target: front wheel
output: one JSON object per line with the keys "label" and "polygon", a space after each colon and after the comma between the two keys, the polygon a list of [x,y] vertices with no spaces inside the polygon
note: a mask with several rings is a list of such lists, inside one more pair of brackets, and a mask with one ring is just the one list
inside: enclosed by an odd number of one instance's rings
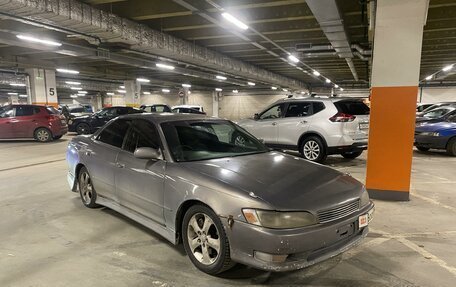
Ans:
{"label": "front wheel", "polygon": [[446,150],[448,155],[455,156],[456,156],[456,137],[454,138],[453,138],[448,142]]}
{"label": "front wheel", "polygon": [[307,160],[320,163],[324,161],[327,157],[325,145],[324,144],[320,138],[315,136],[312,136],[305,139],[304,140],[301,145],[300,150],[301,155]]}
{"label": "front wheel", "polygon": [[81,123],[76,126],[76,131],[78,135],[87,134],[91,133],[90,132],[90,126],[88,124],[84,123]]}
{"label": "front wheel", "polygon": [[213,275],[223,272],[229,269],[233,266],[230,256],[230,251],[229,242],[219,217],[209,208],[203,205],[194,205],[188,209],[184,216],[182,227],[182,234],[184,247],[187,254],[194,265],[203,272]]}
{"label": "front wheel", "polygon": [[362,154],[362,151],[358,151],[354,152],[345,152],[340,154],[345,158],[350,159],[354,159],[358,157]]}
{"label": "front wheel", "polygon": [[85,167],[82,167],[79,173],[78,181],[79,187],[80,196],[82,201],[85,206],[91,208],[95,208],[99,206],[95,203],[97,195],[97,194],[93,186],[90,175]]}

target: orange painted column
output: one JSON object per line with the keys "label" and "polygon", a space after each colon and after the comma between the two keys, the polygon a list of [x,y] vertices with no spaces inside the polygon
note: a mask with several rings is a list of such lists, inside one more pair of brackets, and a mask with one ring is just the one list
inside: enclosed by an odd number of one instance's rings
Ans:
{"label": "orange painted column", "polygon": [[416,106],[418,89],[423,28],[425,22],[428,5],[428,0],[409,0],[405,1],[389,0],[378,0],[376,10],[374,45],[372,71],[371,108],[367,164],[366,188],[372,198],[388,200],[409,200]]}

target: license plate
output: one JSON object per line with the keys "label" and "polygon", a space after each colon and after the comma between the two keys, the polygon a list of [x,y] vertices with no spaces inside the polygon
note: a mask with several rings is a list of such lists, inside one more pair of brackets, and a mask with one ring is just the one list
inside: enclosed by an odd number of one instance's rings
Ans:
{"label": "license plate", "polygon": [[359,126],[360,129],[363,130],[370,128],[369,127],[369,123],[360,123]]}
{"label": "license plate", "polygon": [[358,222],[359,224],[359,228],[361,228],[367,226],[370,222],[372,220],[373,216],[374,209],[371,209],[369,212],[363,215],[359,216]]}

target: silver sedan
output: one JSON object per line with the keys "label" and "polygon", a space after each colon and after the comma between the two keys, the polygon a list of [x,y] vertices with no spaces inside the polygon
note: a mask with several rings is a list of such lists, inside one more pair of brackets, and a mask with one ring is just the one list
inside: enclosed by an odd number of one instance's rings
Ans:
{"label": "silver sedan", "polygon": [[260,141],[232,122],[199,115],[169,114],[125,115],[111,121],[92,136],[77,136],[68,144],[67,157],[69,167],[68,180],[72,191],[79,192],[84,205],[90,208],[106,206],[150,228],[174,244],[182,242],[189,257],[195,266],[206,273],[215,274],[225,271],[237,262],[265,270],[284,271],[302,268],[332,257],[358,244],[367,234],[374,207],[363,185],[352,177],[329,168],[291,155],[269,150]]}

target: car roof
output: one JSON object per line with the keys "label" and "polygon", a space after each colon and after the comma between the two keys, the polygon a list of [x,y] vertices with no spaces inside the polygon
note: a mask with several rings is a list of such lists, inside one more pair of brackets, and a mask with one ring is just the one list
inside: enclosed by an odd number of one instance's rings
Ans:
{"label": "car roof", "polygon": [[203,114],[196,114],[174,113],[140,113],[142,114],[137,114],[123,115],[118,118],[125,119],[145,119],[153,122],[158,124],[166,122],[178,121],[187,120],[221,120],[223,119],[207,116]]}
{"label": "car roof", "polygon": [[202,106],[200,105],[177,105],[172,107],[173,109],[176,108],[193,108],[198,107],[198,108]]}
{"label": "car roof", "polygon": [[346,100],[361,101],[365,98],[345,97],[321,97],[315,96],[317,97],[298,97],[284,98],[277,101],[274,103],[287,102],[293,102],[308,101],[312,101],[331,102],[336,102],[344,100]]}

